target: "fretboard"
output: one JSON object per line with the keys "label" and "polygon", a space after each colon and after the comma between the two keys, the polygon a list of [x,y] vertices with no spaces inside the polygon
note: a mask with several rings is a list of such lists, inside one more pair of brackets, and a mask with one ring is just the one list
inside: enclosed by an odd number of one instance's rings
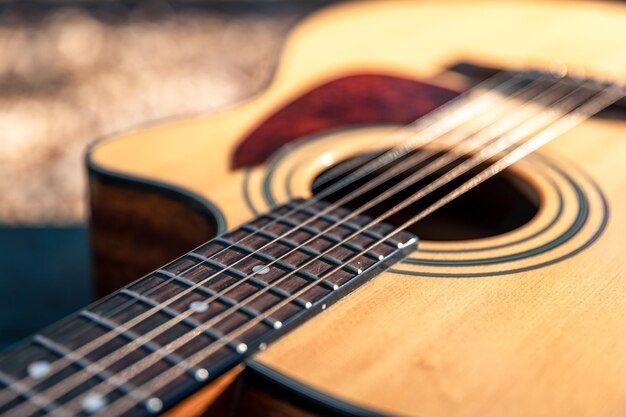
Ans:
{"label": "fretboard", "polygon": [[207,243],[113,294],[41,332],[0,356],[0,414],[33,415],[84,415],[95,414],[140,416],[156,413],[170,407],[239,363],[255,351],[265,349],[272,341],[318,313],[404,257],[416,247],[417,239],[408,232],[400,232],[388,238],[395,228],[383,223],[364,228],[373,219],[359,214],[345,222],[350,210],[339,208],[324,213],[327,203],[295,201],[261,216]]}

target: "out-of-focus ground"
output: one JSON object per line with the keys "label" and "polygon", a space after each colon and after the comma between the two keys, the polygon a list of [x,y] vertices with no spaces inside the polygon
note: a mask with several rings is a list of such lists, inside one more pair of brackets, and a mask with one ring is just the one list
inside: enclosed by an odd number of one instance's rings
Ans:
{"label": "out-of-focus ground", "polygon": [[262,88],[269,79],[283,38],[290,26],[312,8],[311,4],[281,6],[259,3],[258,7],[248,3],[235,8],[196,6],[175,8],[164,2],[139,3],[130,7],[115,6],[115,1],[104,7],[55,7],[45,10],[18,7],[0,12],[0,224],[71,224],[83,222],[87,215],[83,157],[86,146],[98,138],[153,120],[172,116],[212,111],[250,95]]}
{"label": "out-of-focus ground", "polygon": [[69,6],[57,6],[53,0],[17,0],[9,6],[0,0],[0,349],[57,320],[91,301],[88,238],[85,222],[88,215],[86,181],[83,159],[86,147],[98,138],[154,120],[180,115],[210,112],[249,96],[262,89],[270,78],[281,43],[289,28],[307,13],[326,2],[258,1],[191,2],[184,6],[174,1],[65,1]]}

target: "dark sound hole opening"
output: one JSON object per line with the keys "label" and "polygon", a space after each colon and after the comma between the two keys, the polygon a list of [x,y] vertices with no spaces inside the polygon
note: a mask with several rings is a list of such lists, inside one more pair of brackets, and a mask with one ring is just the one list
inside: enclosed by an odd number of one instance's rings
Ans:
{"label": "dark sound hole opening", "polygon": [[[409,229],[423,240],[442,241],[466,240],[490,237],[509,232],[529,222],[539,211],[539,194],[528,182],[509,171],[505,170],[452,201],[415,224]],[[421,200],[408,206],[384,221],[397,226],[403,223],[483,170],[489,164],[483,164],[435,191]],[[325,189],[356,170],[369,161],[374,155],[368,154],[348,159],[320,174],[313,183],[313,194],[318,195]],[[466,159],[460,157],[457,162],[447,166],[366,211],[369,216],[377,217],[403,201]],[[414,166],[410,169],[345,204],[349,208],[356,210],[443,154],[439,153]],[[414,157],[414,152],[323,198],[326,202],[334,202],[362,186],[375,177],[390,169],[408,158]],[[333,175],[340,171],[341,175]]]}

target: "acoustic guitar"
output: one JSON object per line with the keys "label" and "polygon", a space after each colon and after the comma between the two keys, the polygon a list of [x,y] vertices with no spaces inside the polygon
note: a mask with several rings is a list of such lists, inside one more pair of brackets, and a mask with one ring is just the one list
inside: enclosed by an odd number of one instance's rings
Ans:
{"label": "acoustic guitar", "polygon": [[10,416],[148,416],[316,416],[339,415],[483,416],[626,416],[626,131],[624,102],[626,7],[619,3],[511,2],[348,2],[321,10],[300,23],[287,39],[272,81],[261,94],[220,113],[172,120],[102,140],[88,151],[92,214],[92,239],[97,287],[103,298],[0,355],[0,414]]}

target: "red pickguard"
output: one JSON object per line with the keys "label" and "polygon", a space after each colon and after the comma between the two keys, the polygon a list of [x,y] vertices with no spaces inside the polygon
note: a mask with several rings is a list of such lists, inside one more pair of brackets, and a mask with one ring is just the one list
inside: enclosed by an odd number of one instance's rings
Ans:
{"label": "red pickguard", "polygon": [[241,142],[233,156],[232,169],[255,165],[263,162],[284,145],[301,137],[331,129],[347,126],[390,123],[397,124],[407,124],[428,113],[456,96],[457,92],[417,81],[388,75],[363,74],[344,77],[326,83],[310,91],[286,105],[261,123]]}

